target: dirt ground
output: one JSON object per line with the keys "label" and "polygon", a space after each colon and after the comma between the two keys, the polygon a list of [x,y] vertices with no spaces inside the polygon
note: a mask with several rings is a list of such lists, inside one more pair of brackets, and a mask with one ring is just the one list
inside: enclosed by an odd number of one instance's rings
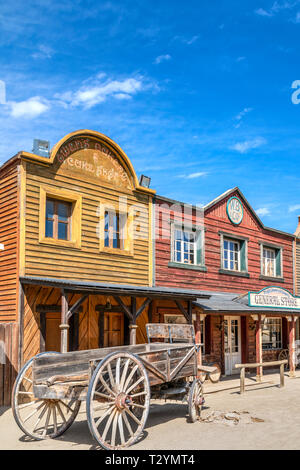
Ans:
{"label": "dirt ground", "polygon": [[[205,382],[205,396],[206,402],[202,415],[203,421],[192,424],[187,421],[187,404],[172,402],[152,401],[148,420],[142,439],[130,450],[173,450],[190,449],[194,450],[209,449],[290,449],[300,449],[300,371],[297,371],[295,378],[285,377],[285,388],[278,388],[279,374],[269,374],[265,376],[262,384],[257,384],[254,379],[246,378],[246,392],[243,396],[239,394],[239,379],[224,380],[215,385]],[[65,434],[56,440],[34,441],[28,440],[18,428],[12,415],[11,409],[0,409],[0,449],[57,450],[86,450],[99,449],[89,432],[85,414],[84,405],[81,410],[74,424]]]}

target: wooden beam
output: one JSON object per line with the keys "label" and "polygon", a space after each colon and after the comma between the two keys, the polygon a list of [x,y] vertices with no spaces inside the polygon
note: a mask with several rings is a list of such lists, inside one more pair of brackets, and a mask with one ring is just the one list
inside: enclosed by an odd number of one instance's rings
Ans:
{"label": "wooden beam", "polygon": [[189,324],[190,322],[189,315],[188,313],[182,305],[178,300],[174,300],[174,301],[178,308],[184,316],[186,319]]}
{"label": "wooden beam", "polygon": [[133,319],[133,318],[132,314],[130,310],[125,304],[122,299],[118,296],[114,296],[114,298],[122,308],[123,310],[123,311],[129,319],[131,322]]}
{"label": "wooden beam", "polygon": [[[259,314],[257,318],[256,325],[256,362],[258,363],[262,363],[262,336],[261,319],[261,315]],[[258,365],[257,369],[257,373],[256,380],[260,382],[262,378],[262,367]]]}
{"label": "wooden beam", "polygon": [[136,331],[137,327],[136,322],[137,315],[136,304],[136,297],[131,297],[131,306],[132,320],[129,326],[130,334],[130,345],[135,345],[136,343]]}
{"label": "wooden beam", "polygon": [[73,304],[68,311],[66,316],[67,318],[67,322],[70,319],[73,314],[77,311],[84,301],[88,298],[88,294],[87,294],[85,295],[84,295]]}
{"label": "wooden beam", "polygon": [[61,332],[61,351],[62,353],[67,352],[68,346],[68,332],[69,328],[67,316],[68,312],[68,305],[67,296],[64,290],[62,288],[61,305],[61,322],[60,326]]}
{"label": "wooden beam", "polygon": [[144,310],[151,302],[151,298],[147,298],[143,303],[141,307],[137,310],[136,314],[136,318],[138,318]]}

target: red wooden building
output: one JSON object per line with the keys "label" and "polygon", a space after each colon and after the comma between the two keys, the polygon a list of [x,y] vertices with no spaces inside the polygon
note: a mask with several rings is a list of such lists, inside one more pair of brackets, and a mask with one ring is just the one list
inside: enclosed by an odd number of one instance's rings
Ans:
{"label": "red wooden building", "polygon": [[[191,206],[159,196],[155,197],[155,232],[154,279],[157,286],[189,288],[210,296],[207,300],[200,299],[193,303],[193,317],[201,321],[202,338],[204,345],[204,362],[219,361],[223,374],[229,375],[238,371],[234,367],[236,363],[260,362],[284,357],[289,351],[291,374],[294,370],[294,355],[295,341],[299,336],[300,299],[294,296],[294,235],[265,226],[245,198],[241,191],[237,187],[226,192],[202,208]],[[157,321],[184,321],[179,311],[164,303],[156,304]]]}

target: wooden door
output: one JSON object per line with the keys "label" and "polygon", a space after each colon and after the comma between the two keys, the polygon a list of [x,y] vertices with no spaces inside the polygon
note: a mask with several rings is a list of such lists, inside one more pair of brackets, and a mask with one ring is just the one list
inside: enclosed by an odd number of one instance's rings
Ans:
{"label": "wooden door", "polygon": [[61,314],[58,312],[46,313],[45,324],[45,351],[55,351],[59,352],[60,350],[61,335],[59,326],[61,322]]}
{"label": "wooden door", "polygon": [[103,347],[108,347],[119,346],[124,345],[124,317],[123,313],[106,312],[104,315],[104,342]]}
{"label": "wooden door", "polygon": [[225,358],[225,375],[239,374],[239,370],[235,368],[235,364],[241,363],[241,338],[240,317],[224,317],[224,336]]}

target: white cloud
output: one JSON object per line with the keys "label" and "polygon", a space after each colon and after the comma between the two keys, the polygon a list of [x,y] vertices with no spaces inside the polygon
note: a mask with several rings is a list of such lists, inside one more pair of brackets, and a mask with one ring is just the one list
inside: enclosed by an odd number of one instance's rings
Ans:
{"label": "white cloud", "polygon": [[236,120],[240,120],[247,114],[252,111],[253,111],[253,108],[248,107],[250,108],[245,108],[236,116],[235,117]]}
{"label": "white cloud", "polygon": [[8,102],[10,109],[10,113],[11,117],[16,118],[33,118],[38,116],[44,113],[48,110],[50,106],[48,102],[39,96],[36,96],[24,101],[18,102]]}
{"label": "white cloud", "polygon": [[259,147],[266,144],[267,143],[266,139],[265,139],[261,137],[258,137],[253,139],[242,142],[239,142],[230,147],[231,149],[236,151],[240,153],[244,153],[248,152],[248,151]]}
{"label": "white cloud", "polygon": [[[86,85],[74,92],[68,91],[62,94],[55,95],[55,98],[57,98],[66,104],[73,106],[79,106],[81,105],[88,109],[96,105],[105,101],[110,97],[120,100],[124,100],[131,99],[135,94],[143,89],[143,82],[141,78],[128,78],[123,80],[106,80],[105,82],[96,80],[93,84]],[[100,74],[98,78],[102,79],[104,74]]]}
{"label": "white cloud", "polygon": [[290,212],[294,212],[298,210],[300,210],[300,204],[296,205],[293,205],[289,207],[288,211]]}
{"label": "white cloud", "polygon": [[266,216],[270,215],[270,212],[268,208],[264,207],[257,209],[256,212],[258,216]]}
{"label": "white cloud", "polygon": [[269,10],[266,10],[262,8],[255,10],[255,13],[261,16],[269,17],[273,16],[279,12],[284,10],[288,10],[293,8],[300,3],[300,0],[296,0],[292,2],[287,0],[282,2],[275,1],[272,6]]}
{"label": "white cloud", "polygon": [[164,54],[166,55],[161,55],[157,57],[156,58],[154,62],[154,64],[159,64],[164,61],[169,61],[171,58],[172,57],[168,54]]}
{"label": "white cloud", "polygon": [[196,173],[192,173],[187,175],[180,175],[180,177],[187,179],[193,179],[205,176],[207,175],[207,172],[194,172]]}
{"label": "white cloud", "polygon": [[54,51],[51,47],[43,45],[41,45],[38,47],[38,51],[32,54],[32,57],[35,59],[49,59],[53,56],[54,52]]}

